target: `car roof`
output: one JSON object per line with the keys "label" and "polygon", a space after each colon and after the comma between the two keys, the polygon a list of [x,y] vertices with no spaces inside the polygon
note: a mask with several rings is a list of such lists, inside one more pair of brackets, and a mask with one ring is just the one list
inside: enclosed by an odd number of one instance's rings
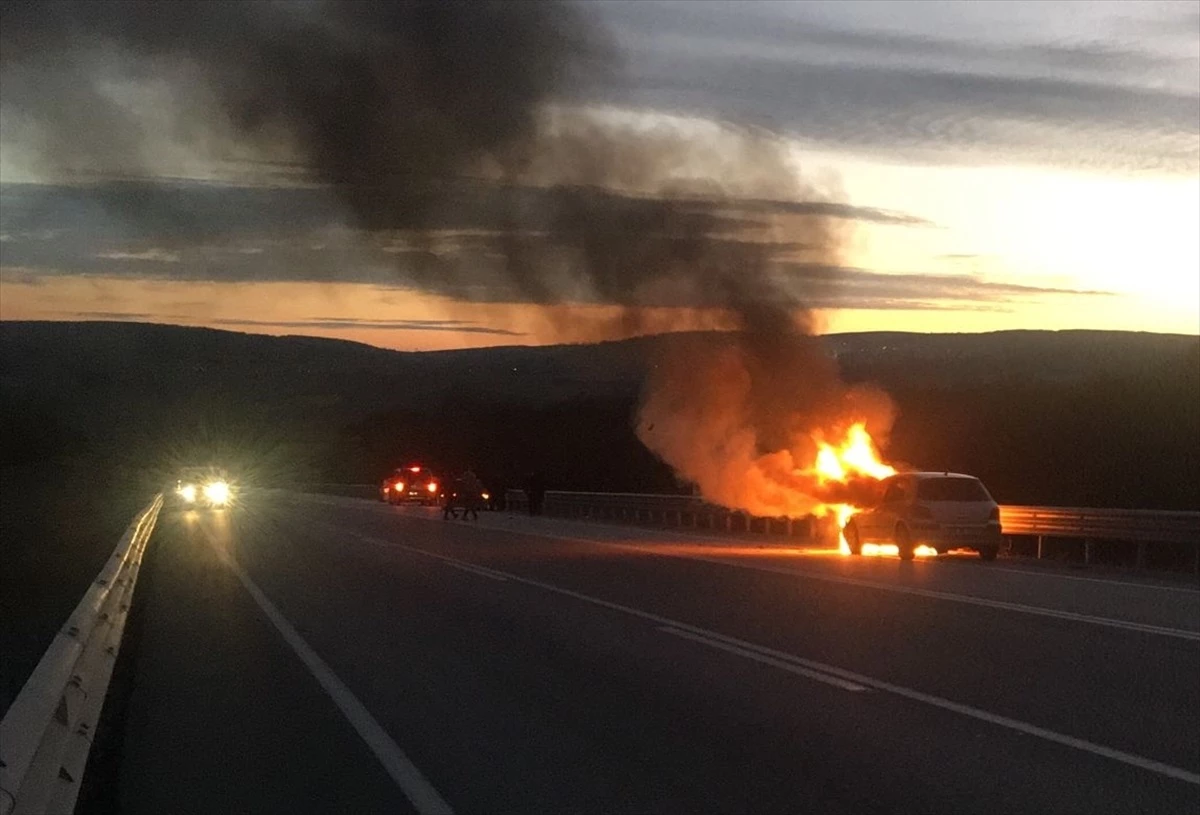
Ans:
{"label": "car roof", "polygon": [[979,480],[976,476],[952,472],[932,471],[919,471],[917,472],[908,472],[898,473],[897,475],[913,478],[920,480],[939,478],[949,478]]}

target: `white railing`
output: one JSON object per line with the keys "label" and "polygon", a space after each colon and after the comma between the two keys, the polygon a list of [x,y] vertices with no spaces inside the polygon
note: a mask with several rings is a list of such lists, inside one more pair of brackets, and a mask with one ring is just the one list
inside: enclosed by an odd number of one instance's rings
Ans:
{"label": "white railing", "polygon": [[37,665],[0,723],[0,815],[32,815],[36,813],[72,813],[93,737],[118,653],[143,554],[164,500],[160,494],[130,524],[110,558]]}

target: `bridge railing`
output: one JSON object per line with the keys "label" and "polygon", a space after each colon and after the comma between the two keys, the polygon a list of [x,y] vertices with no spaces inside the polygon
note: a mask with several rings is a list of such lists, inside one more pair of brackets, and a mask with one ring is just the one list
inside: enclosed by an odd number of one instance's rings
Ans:
{"label": "bridge railing", "polygon": [[[1004,505],[1000,507],[1002,532],[1014,545],[1029,541],[1034,548],[1030,553],[1039,558],[1045,557],[1054,542],[1074,541],[1081,545],[1083,563],[1091,563],[1099,546],[1106,544],[1120,544],[1132,547],[1136,566],[1146,566],[1149,548],[1158,544],[1190,550],[1190,569],[1200,572],[1200,512],[1048,507]],[[544,511],[553,515],[689,528],[749,532],[815,539],[837,534],[830,519],[804,518],[762,518],[712,505],[697,496],[681,495],[547,491]],[[522,490],[509,490],[506,496],[510,507],[524,510],[528,502]]]}
{"label": "bridge railing", "polygon": [[35,668],[0,723],[0,815],[31,813],[71,813],[74,809],[91,744],[120,646],[143,554],[164,501],[160,494],[134,518],[106,563]]}

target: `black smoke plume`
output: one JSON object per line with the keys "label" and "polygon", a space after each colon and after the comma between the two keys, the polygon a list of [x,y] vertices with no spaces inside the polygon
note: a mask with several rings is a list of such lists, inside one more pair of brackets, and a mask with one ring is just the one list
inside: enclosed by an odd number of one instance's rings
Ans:
{"label": "black smoke plume", "polygon": [[[852,500],[845,486],[823,486],[804,473],[820,436],[835,438],[853,420],[885,432],[891,420],[886,398],[846,389],[816,338],[803,293],[788,279],[781,262],[837,267],[850,228],[801,181],[787,144],[769,134],[728,125],[660,121],[588,108],[586,94],[620,78],[619,62],[607,37],[588,21],[586,5],[551,2],[447,2],[140,0],[4,2],[0,24],[0,94],[4,130],[39,146],[31,160],[46,168],[153,172],[145,115],[125,95],[131,87],[167,89],[171,141],[192,151],[261,162],[331,190],[366,241],[405,242],[405,273],[426,292],[457,293],[482,270],[504,284],[519,302],[547,305],[564,334],[578,336],[585,311],[563,307],[587,302],[613,307],[594,330],[624,334],[714,325],[731,330],[719,344],[675,342],[649,378],[638,426],[643,441],[715,501],[759,512],[804,512],[823,500]],[[439,250],[436,225],[463,208],[475,208],[489,228],[454,255]]]}

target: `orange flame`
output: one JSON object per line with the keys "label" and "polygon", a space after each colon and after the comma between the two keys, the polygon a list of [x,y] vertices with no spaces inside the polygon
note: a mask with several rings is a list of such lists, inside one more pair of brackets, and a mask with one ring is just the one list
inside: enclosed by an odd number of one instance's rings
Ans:
{"label": "orange flame", "polygon": [[[843,440],[834,446],[821,438],[815,439],[818,449],[813,471],[820,483],[845,482],[852,477],[866,477],[881,480],[895,474],[896,470],[881,460],[873,440],[863,423],[855,423],[848,429]],[[839,531],[839,551],[843,554],[850,554],[849,547],[841,531],[849,519],[862,509],[848,504],[829,504],[818,509],[818,516],[833,515]]]}

